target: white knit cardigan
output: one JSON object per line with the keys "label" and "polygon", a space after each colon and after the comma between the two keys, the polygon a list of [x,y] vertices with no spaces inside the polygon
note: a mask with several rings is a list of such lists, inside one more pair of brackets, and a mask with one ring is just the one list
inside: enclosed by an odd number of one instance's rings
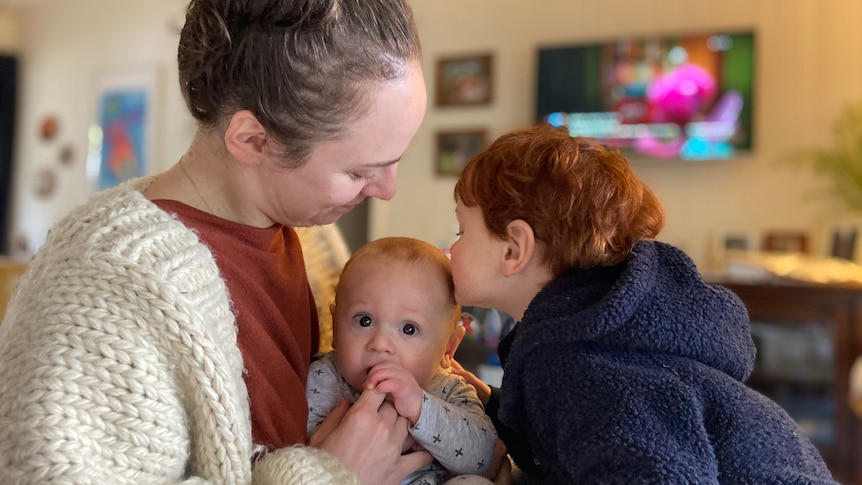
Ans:
{"label": "white knit cardigan", "polygon": [[357,483],[356,477],[335,458],[320,450],[298,446],[271,451],[252,468],[251,422],[241,355],[236,343],[236,327],[227,292],[211,252],[202,244],[194,232],[144,198],[141,192],[154,180],[148,176],[98,194],[53,227],[20,281],[0,330],[0,484],[49,483],[101,484],[180,483],[268,484]]}

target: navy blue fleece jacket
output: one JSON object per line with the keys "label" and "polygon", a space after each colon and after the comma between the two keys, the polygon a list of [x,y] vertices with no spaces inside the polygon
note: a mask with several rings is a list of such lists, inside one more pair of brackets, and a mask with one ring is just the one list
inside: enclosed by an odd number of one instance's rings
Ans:
{"label": "navy blue fleece jacket", "polygon": [[725,288],[704,283],[691,260],[678,249],[660,242],[639,242],[626,262],[616,266],[572,271],[553,281],[533,299],[522,320],[499,346],[504,371],[497,420],[526,437],[539,469],[549,482],[571,484],[684,484],[835,484],[815,447],[781,408],[743,383],[752,370],[755,354],[747,313],[738,297]]}

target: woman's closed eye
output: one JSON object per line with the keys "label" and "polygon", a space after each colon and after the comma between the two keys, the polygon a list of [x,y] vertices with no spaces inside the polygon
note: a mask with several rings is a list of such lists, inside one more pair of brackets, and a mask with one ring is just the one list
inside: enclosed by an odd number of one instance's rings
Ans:
{"label": "woman's closed eye", "polygon": [[355,181],[369,181],[374,178],[374,174],[349,173],[350,178]]}

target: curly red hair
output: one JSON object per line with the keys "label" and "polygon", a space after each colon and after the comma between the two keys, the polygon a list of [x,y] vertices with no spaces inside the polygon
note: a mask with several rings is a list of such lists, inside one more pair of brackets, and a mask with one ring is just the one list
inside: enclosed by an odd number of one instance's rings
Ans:
{"label": "curly red hair", "polygon": [[455,199],[468,207],[480,206],[489,232],[505,240],[507,223],[521,218],[531,226],[537,240],[544,243],[543,262],[549,265],[554,275],[559,275],[570,269],[615,265],[626,259],[635,243],[641,240],[654,238],[665,224],[663,209],[654,194],[633,172],[626,158],[616,150],[605,147],[590,139],[570,136],[567,131],[544,124],[502,135],[488,148],[470,160],[463,170],[454,190]]}

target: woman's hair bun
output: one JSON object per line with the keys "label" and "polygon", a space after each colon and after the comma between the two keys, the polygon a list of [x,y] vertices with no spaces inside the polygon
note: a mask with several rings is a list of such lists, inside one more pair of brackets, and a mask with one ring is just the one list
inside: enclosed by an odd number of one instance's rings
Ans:
{"label": "woman's hair bun", "polygon": [[419,60],[421,48],[407,0],[189,0],[185,24],[180,35],[177,54],[180,87],[190,112],[202,127],[213,128],[237,110],[250,110],[272,137],[285,147],[282,158],[304,163],[315,143],[335,137],[370,106],[375,90],[368,87],[404,76],[408,71],[409,62]]}
{"label": "woman's hair bun", "polygon": [[338,8],[339,0],[230,0],[225,3],[230,10],[226,15],[229,25],[240,30],[251,28],[257,30],[307,30],[315,28],[336,14]]}

